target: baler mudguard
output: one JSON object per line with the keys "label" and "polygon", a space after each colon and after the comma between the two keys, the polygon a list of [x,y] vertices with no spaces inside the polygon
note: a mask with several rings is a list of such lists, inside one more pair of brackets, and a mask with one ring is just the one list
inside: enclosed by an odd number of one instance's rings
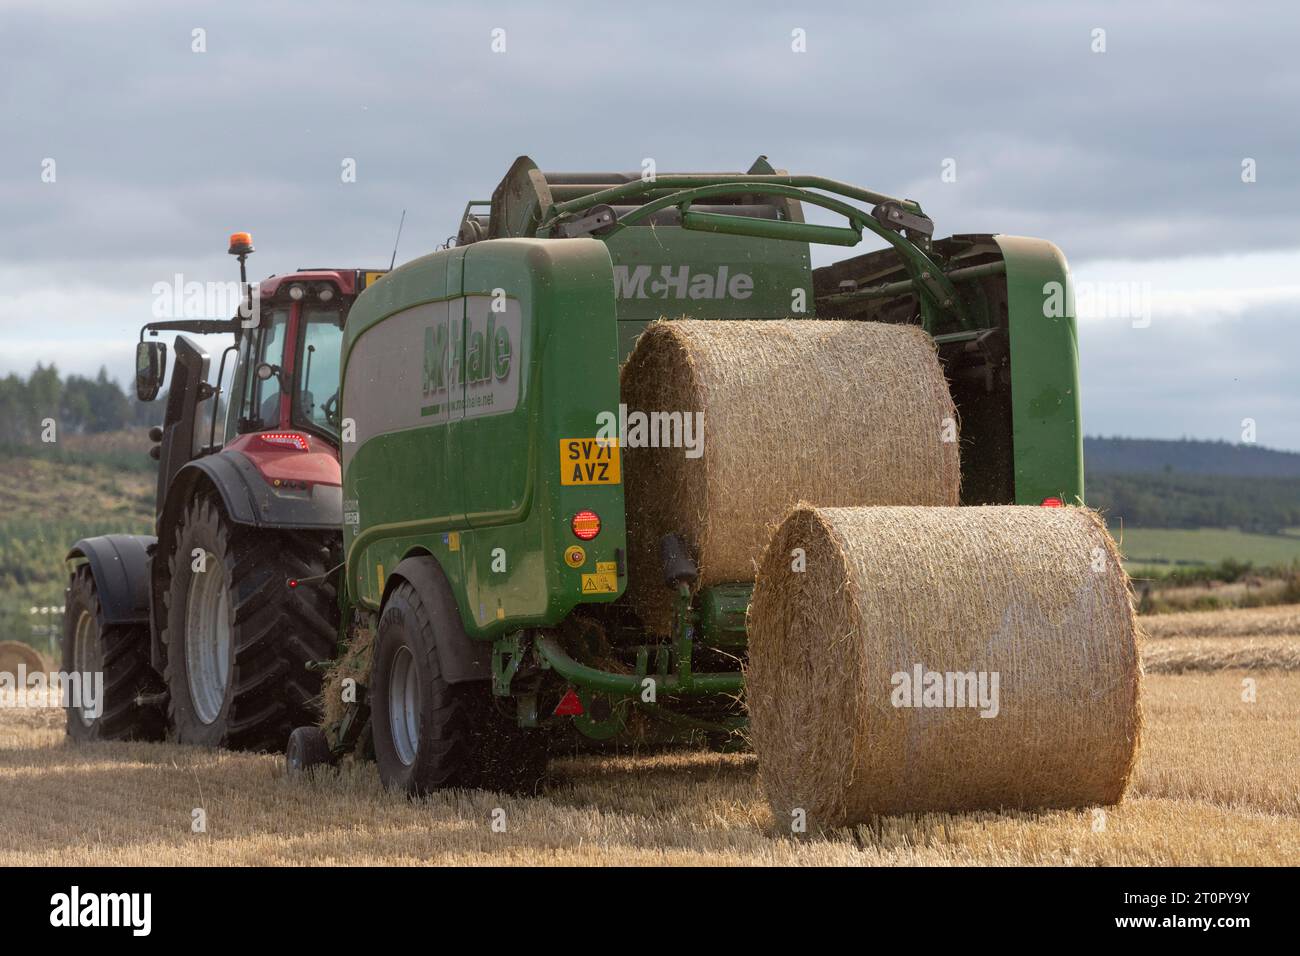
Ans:
{"label": "baler mudguard", "polygon": [[492,645],[488,642],[471,640],[466,631],[446,574],[432,555],[412,555],[399,563],[388,580],[384,600],[399,581],[407,581],[417,590],[431,616],[436,648],[442,679],[451,684],[491,679]]}

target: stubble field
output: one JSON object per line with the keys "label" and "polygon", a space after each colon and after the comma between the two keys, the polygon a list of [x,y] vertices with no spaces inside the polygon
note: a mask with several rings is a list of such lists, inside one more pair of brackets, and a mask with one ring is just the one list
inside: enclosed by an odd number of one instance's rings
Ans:
{"label": "stubble field", "polygon": [[384,792],[371,765],[358,764],[307,782],[286,779],[281,758],[153,744],[70,745],[64,741],[61,710],[0,708],[0,865],[239,864],[299,865],[774,864],[794,865],[1295,864],[1300,857],[1300,609],[1289,608],[1144,618],[1150,637],[1143,649],[1149,672],[1144,691],[1145,728],[1139,767],[1128,799],[1118,807],[1062,811],[892,817],[852,830],[798,839],[777,830],[761,793],[753,756],[700,753],[558,760],[544,794],[527,799],[482,792],[450,793],[415,802]]}

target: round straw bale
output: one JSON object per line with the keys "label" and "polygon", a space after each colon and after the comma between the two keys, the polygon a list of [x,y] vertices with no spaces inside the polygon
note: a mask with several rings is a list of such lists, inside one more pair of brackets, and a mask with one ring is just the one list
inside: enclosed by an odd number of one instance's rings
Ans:
{"label": "round straw bale", "polygon": [[[671,593],[663,585],[658,544],[665,533],[682,534],[700,567],[700,585],[753,580],[756,563],[775,525],[798,500],[829,506],[886,504],[954,506],[958,502],[960,475],[955,409],[931,339],[918,327],[847,321],[675,321],[651,323],[640,337],[622,373],[622,397],[629,413],[624,455],[629,544],[629,599],[651,631],[666,634],[671,620]],[[681,447],[644,447],[645,442],[666,436],[653,418],[639,435],[634,421],[637,413],[677,413],[676,422],[691,423],[702,412],[702,455]]]}
{"label": "round straw bale", "polygon": [[944,508],[900,507],[825,509],[800,504],[782,522],[762,559],[748,616],[747,702],[763,786],[780,827],[801,807],[811,825],[834,827],[862,822],[878,814],[1006,808],[1072,807],[1120,801],[1134,766],[1140,727],[1137,627],[1127,580],[1113,542],[1095,513],[1082,508],[1055,509],[1024,506]]}
{"label": "round straw bale", "polygon": [[0,673],[6,673],[12,675],[16,678],[20,664],[24,665],[28,674],[47,671],[47,665],[41,654],[34,648],[24,643],[16,641],[0,641]]}

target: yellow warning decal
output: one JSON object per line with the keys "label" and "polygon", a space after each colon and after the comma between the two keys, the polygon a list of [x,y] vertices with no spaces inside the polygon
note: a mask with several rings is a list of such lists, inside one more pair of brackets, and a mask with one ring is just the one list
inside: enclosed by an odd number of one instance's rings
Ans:
{"label": "yellow warning decal", "polygon": [[582,573],[582,594],[589,594],[617,593],[617,579],[613,563],[598,563],[598,569],[607,568],[593,573]]}
{"label": "yellow warning decal", "polygon": [[388,274],[387,271],[366,271],[364,274],[363,287],[368,288],[381,278]]}
{"label": "yellow warning decal", "polygon": [[560,440],[561,485],[621,484],[620,458],[617,438],[566,438]]}
{"label": "yellow warning decal", "polygon": [[382,596],[385,586],[386,579],[382,563],[378,563],[376,567],[377,574],[378,588],[377,593]]}

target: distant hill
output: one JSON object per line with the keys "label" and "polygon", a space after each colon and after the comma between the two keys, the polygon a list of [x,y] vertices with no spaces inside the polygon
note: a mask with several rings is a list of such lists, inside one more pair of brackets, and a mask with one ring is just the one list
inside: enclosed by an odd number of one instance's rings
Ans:
{"label": "distant hill", "polygon": [[70,546],[80,537],[114,532],[151,533],[156,465],[148,455],[149,441],[142,427],[123,431],[61,436],[57,443],[19,446],[0,445],[0,487],[5,489],[6,506],[0,514],[0,640],[26,640],[47,651],[49,628],[58,628],[68,573],[63,560]]}
{"label": "distant hill", "polygon": [[1300,453],[1275,450],[1253,445],[1235,444],[1219,441],[1084,437],[1085,473],[1090,476],[1108,474],[1159,474],[1221,476],[1252,478],[1300,478]]}

